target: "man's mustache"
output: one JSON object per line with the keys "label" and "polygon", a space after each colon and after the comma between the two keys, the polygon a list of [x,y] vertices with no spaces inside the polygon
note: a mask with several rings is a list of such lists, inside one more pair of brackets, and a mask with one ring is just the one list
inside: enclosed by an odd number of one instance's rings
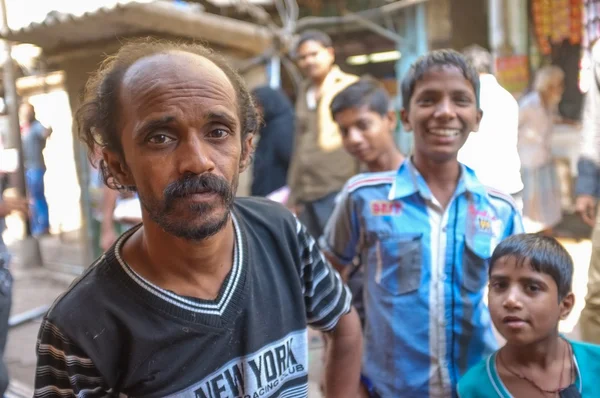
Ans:
{"label": "man's mustache", "polygon": [[166,203],[170,203],[175,199],[184,197],[189,195],[196,194],[214,193],[220,196],[225,203],[230,203],[233,197],[231,186],[224,178],[208,173],[198,175],[188,175],[181,179],[171,183],[164,189],[164,196]]}

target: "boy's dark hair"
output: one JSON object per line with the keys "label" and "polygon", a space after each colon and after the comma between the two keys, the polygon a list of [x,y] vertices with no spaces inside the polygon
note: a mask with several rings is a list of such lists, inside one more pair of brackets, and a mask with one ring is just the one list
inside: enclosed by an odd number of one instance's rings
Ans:
{"label": "boy's dark hair", "polygon": [[323,32],[318,30],[307,30],[300,34],[300,36],[294,48],[294,53],[297,53],[299,47],[306,42],[310,41],[314,41],[320,43],[323,47],[328,48],[333,47],[332,38],[331,40],[330,36]]}
{"label": "boy's dark hair", "polygon": [[455,67],[462,71],[463,75],[472,84],[476,97],[476,104],[479,109],[479,93],[480,89],[479,76],[477,72],[460,53],[449,49],[442,49],[429,52],[416,60],[412,65],[402,81],[401,88],[403,108],[408,110],[410,106],[410,102],[417,82],[430,70],[437,67]]}
{"label": "boy's dark hair", "polygon": [[474,67],[477,72],[481,74],[489,74],[493,73],[493,58],[490,52],[484,48],[478,45],[472,45],[463,49],[462,53],[470,64]]}
{"label": "boy's dark hair", "polygon": [[368,105],[369,110],[377,113],[382,116],[386,115],[389,110],[389,98],[386,92],[377,81],[370,78],[361,78],[360,80],[350,85],[336,95],[333,99],[330,106],[330,110],[333,118],[338,113],[351,108],[361,108]]}
{"label": "boy's dark hair", "polygon": [[573,271],[573,260],[566,250],[556,239],[537,234],[520,234],[508,237],[499,244],[494,251],[490,260],[490,265],[489,270],[490,276],[495,263],[501,258],[507,256],[511,256],[515,258],[519,266],[523,266],[527,260],[534,271],[550,275],[557,284],[559,300],[562,300],[571,290]]}

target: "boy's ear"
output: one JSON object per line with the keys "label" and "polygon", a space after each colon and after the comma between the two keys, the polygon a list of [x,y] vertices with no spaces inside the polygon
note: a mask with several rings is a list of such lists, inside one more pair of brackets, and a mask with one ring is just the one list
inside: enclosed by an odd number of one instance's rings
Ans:
{"label": "boy's ear", "polygon": [[403,108],[402,108],[400,112],[401,119],[403,130],[407,132],[411,132],[413,129],[409,121],[408,115],[409,113],[407,109]]}
{"label": "boy's ear", "polygon": [[483,115],[483,111],[482,109],[478,109],[477,113],[476,124],[473,128],[472,132],[477,132],[479,129],[480,123],[482,119]]}
{"label": "boy's ear", "polygon": [[395,111],[391,110],[387,113],[386,117],[388,118],[390,125],[390,129],[393,135],[397,128],[398,119],[397,121],[397,115]]}
{"label": "boy's ear", "polygon": [[564,320],[568,317],[572,310],[574,306],[575,302],[575,295],[571,292],[570,292],[563,298],[560,304],[560,320]]}

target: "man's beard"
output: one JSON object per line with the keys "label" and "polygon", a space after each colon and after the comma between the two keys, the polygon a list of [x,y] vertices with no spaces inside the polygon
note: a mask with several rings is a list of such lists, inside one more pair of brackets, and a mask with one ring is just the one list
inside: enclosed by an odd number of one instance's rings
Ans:
{"label": "man's beard", "polygon": [[[164,189],[162,201],[148,200],[139,194],[140,202],[152,220],[156,223],[166,232],[180,238],[188,240],[202,240],[214,235],[223,229],[227,224],[233,204],[234,194],[237,184],[237,177],[231,185],[223,178],[209,173],[198,175],[187,175],[183,178],[170,184]],[[206,194],[215,193],[220,199],[221,204],[225,210],[222,216],[213,220],[205,217],[221,206],[213,203],[189,203],[188,208],[192,219],[177,214],[177,201],[189,195],[202,193]],[[197,220],[203,221],[198,225]]]}

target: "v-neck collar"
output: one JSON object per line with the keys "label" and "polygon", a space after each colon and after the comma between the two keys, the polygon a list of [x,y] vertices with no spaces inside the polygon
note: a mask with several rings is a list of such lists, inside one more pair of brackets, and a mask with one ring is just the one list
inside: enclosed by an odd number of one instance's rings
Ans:
{"label": "v-neck collar", "polygon": [[203,300],[179,295],[171,291],[162,288],[145,279],[130,267],[121,256],[121,252],[124,242],[142,226],[140,225],[131,229],[121,236],[111,250],[105,254],[109,260],[114,259],[119,264],[118,268],[121,272],[121,280],[146,303],[151,305],[156,309],[195,323],[202,323],[215,327],[222,326],[234,320],[242,303],[243,290],[247,273],[247,246],[245,236],[233,210],[230,212],[233,223],[235,236],[233,262],[232,268],[226,277],[215,300]]}
{"label": "v-neck collar", "polygon": [[[499,350],[498,350],[487,358],[486,363],[486,369],[488,376],[489,380],[493,387],[499,398],[515,398],[509,391],[501,379],[497,370],[496,361]],[[576,375],[575,384],[581,394],[582,391],[582,382],[581,375],[577,361],[576,357],[573,349],[573,363],[576,369]],[[572,343],[566,341],[570,344]]]}

